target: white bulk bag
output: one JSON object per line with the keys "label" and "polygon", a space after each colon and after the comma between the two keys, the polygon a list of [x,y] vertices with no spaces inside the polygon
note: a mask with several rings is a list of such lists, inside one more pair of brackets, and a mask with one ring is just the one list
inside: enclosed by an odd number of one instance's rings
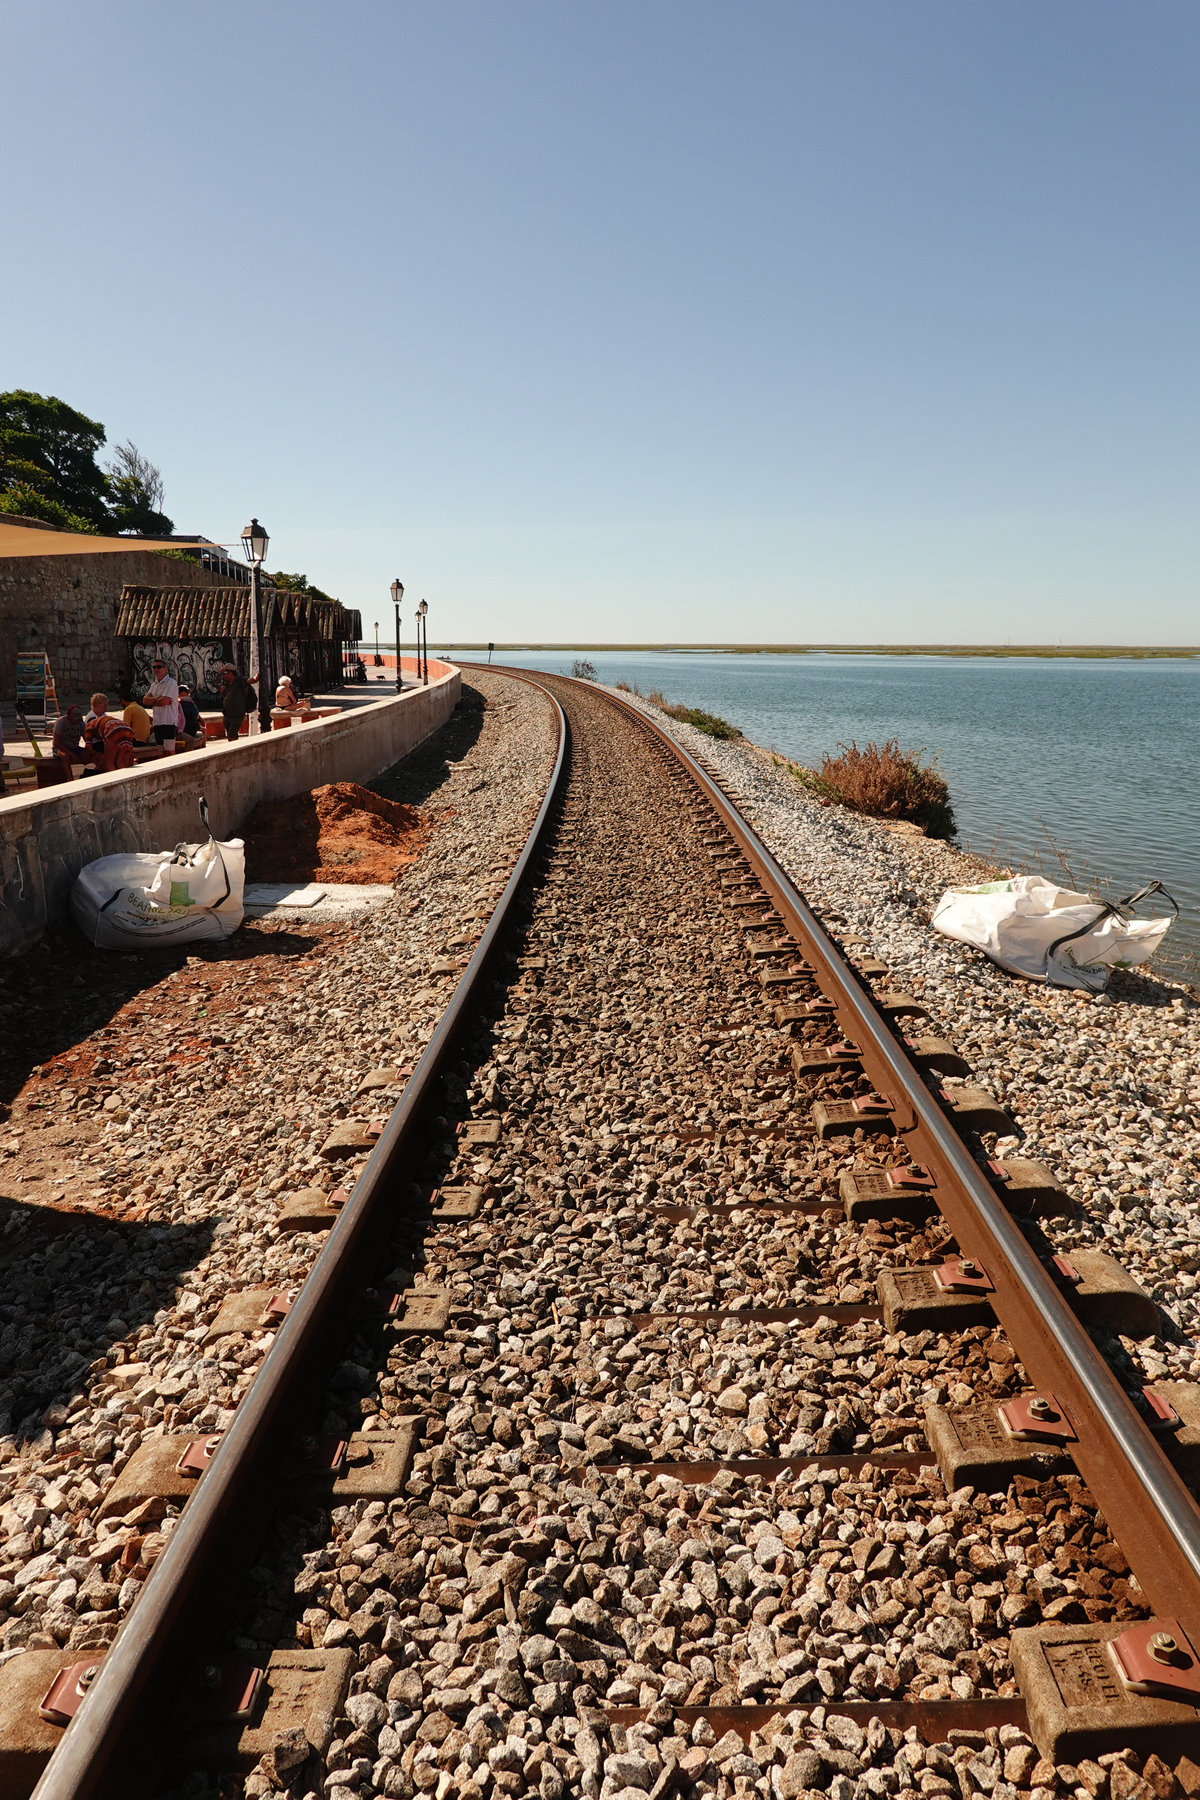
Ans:
{"label": "white bulk bag", "polygon": [[[244,843],[237,839],[219,843],[211,835],[203,845],[179,844],[172,853],[124,853],[101,858],[85,866],[74,881],[70,902],[72,915],[81,932],[97,947],[127,949],[227,938],[242,924],[245,863]],[[201,799],[201,818],[208,827],[207,807]]]}
{"label": "white bulk bag", "polygon": [[1140,919],[1123,917],[1121,912],[1148,893],[1162,890],[1157,882],[1126,900],[1109,906],[1036,875],[947,890],[931,918],[934,928],[948,937],[981,948],[993,961],[1013,973],[1053,985],[1099,991],[1106,986],[1110,969],[1143,963],[1156,951],[1171,923],[1171,918]]}

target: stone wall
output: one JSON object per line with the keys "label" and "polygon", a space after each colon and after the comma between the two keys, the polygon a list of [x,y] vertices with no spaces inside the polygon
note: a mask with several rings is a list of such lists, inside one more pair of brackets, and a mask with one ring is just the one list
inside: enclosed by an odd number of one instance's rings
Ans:
{"label": "stone wall", "polygon": [[46,650],[61,707],[67,696],[87,695],[96,688],[115,695],[117,679],[126,673],[127,649],[112,631],[121,590],[125,584],[151,585],[228,586],[228,578],[195,564],[181,562],[153,551],[132,549],[114,552],[0,557],[0,700],[11,701],[15,691],[16,656],[19,650]]}
{"label": "stone wall", "polygon": [[215,834],[229,839],[260,801],[286,799],[330,782],[371,780],[443,725],[461,696],[461,678],[457,667],[430,659],[430,684],[321,720],[228,743],[213,741],[206,750],[149,762],[141,767],[57,785],[32,796],[0,798],[0,958],[29,949],[50,923],[65,920],[73,880],[85,863],[118,852],[171,850],[178,841],[196,842],[201,832],[197,800],[204,794]]}

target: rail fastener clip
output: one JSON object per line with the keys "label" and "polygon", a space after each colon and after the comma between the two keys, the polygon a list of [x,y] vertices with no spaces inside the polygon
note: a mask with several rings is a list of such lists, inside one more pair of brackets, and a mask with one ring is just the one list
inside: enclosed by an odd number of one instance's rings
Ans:
{"label": "rail fastener clip", "polygon": [[1078,1436],[1061,1402],[1051,1393],[1031,1392],[1004,1403],[999,1408],[1000,1419],[1011,1437],[1024,1442],[1040,1442],[1062,1445],[1078,1442]]}

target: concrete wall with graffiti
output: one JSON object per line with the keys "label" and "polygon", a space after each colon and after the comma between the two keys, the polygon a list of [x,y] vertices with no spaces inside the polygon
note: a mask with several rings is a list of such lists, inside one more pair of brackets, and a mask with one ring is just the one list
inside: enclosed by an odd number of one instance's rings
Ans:
{"label": "concrete wall with graffiti", "polygon": [[193,697],[202,708],[214,708],[219,705],[220,680],[219,673],[222,664],[231,662],[240,668],[244,658],[234,653],[245,648],[233,640],[188,641],[179,645],[161,639],[152,641],[133,640],[131,644],[131,682],[133,693],[140,695],[153,681],[152,664],[155,659],[165,660],[170,675],[181,684],[189,686]]}

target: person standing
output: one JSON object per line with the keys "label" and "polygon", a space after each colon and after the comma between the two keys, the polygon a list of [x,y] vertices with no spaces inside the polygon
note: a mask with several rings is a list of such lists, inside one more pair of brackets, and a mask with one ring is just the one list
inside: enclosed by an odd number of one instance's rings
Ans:
{"label": "person standing", "polygon": [[168,674],[166,662],[156,659],[152,665],[153,681],[143,698],[152,707],[154,736],[158,744],[173,743],[177,734],[177,712],[179,696],[178,683]]}
{"label": "person standing", "polygon": [[232,665],[224,665],[221,674],[221,705],[227,740],[232,742],[238,739],[244,719],[251,708],[257,705],[257,697],[247,678],[239,673]]}

